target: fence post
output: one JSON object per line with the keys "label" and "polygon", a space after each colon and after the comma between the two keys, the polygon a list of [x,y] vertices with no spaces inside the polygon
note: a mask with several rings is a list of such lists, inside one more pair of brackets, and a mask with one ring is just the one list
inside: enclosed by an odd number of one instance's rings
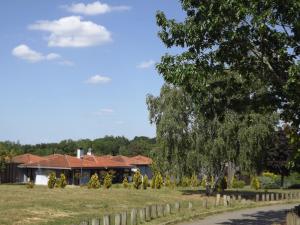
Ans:
{"label": "fence post", "polygon": [[262,194],[262,201],[265,201],[265,194]]}
{"label": "fence post", "polygon": [[100,223],[99,219],[93,218],[91,221],[91,225],[100,225]]}
{"label": "fence post", "polygon": [[88,225],[88,221],[83,221],[79,224],[82,225]]}
{"label": "fence post", "polygon": [[151,219],[155,219],[157,216],[157,206],[156,205],[152,205],[151,208]]}
{"label": "fence post", "polygon": [[204,198],[202,203],[204,208],[207,209],[208,207],[208,201],[206,197],[205,200]]}
{"label": "fence post", "polygon": [[121,225],[121,214],[115,214],[115,221],[114,225]]}
{"label": "fence post", "polygon": [[139,210],[139,216],[140,222],[145,222],[146,220],[145,214],[147,213],[145,213],[146,209],[144,208],[140,209]]}
{"label": "fence post", "polygon": [[227,206],[227,196],[225,195],[223,195],[223,203],[226,208]]}
{"label": "fence post", "polygon": [[146,217],[146,221],[150,221],[151,219],[151,210],[150,206],[146,206],[145,217]]}
{"label": "fence post", "polygon": [[162,205],[157,205],[157,215],[158,217],[162,217],[163,215],[163,209]]}
{"label": "fence post", "polygon": [[164,213],[165,216],[170,215],[171,211],[171,209],[170,204],[166,204],[165,206]]}
{"label": "fence post", "polygon": [[270,200],[269,196],[270,198],[269,194],[266,194],[266,201],[269,201]]}
{"label": "fence post", "polygon": [[216,206],[219,206],[220,202],[220,194],[217,194],[216,197]]}
{"label": "fence post", "polygon": [[193,206],[193,205],[190,201],[188,204],[188,209],[191,210],[192,210]]}
{"label": "fence post", "polygon": [[180,203],[178,202],[176,202],[174,206],[176,212],[179,212],[180,208]]}
{"label": "fence post", "polygon": [[239,203],[242,199],[242,197],[239,193],[238,198]]}
{"label": "fence post", "polygon": [[127,212],[122,212],[121,215],[121,225],[127,225]]}
{"label": "fence post", "polygon": [[103,225],[110,225],[110,222],[109,215],[104,215],[103,218]]}
{"label": "fence post", "polygon": [[276,193],[275,196],[275,200],[278,201],[279,199],[279,193]]}
{"label": "fence post", "polygon": [[256,202],[259,202],[260,198],[259,199],[259,194],[256,194]]}
{"label": "fence post", "polygon": [[132,209],[131,212],[131,219],[130,217],[131,224],[129,225],[137,225],[137,210],[136,209]]}
{"label": "fence post", "polygon": [[231,199],[231,198],[228,194],[227,199],[227,205],[230,206],[232,205],[231,202],[232,204]]}

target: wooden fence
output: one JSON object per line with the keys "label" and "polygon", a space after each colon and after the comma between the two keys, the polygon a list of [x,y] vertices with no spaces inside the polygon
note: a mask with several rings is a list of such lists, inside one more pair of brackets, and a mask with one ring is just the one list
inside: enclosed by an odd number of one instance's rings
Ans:
{"label": "wooden fence", "polygon": [[[286,192],[284,193],[262,193],[256,194],[252,196],[247,199],[243,196],[241,194],[225,195],[222,196],[219,194],[212,198],[203,198],[202,203],[197,202],[197,206],[192,202],[177,202],[170,204],[157,204],[147,205],[142,208],[135,208],[128,211],[107,215],[102,216],[98,218],[94,218],[89,220],[82,221],[79,225],[136,225],[144,223],[161,217],[165,217],[171,214],[175,214],[179,212],[183,212],[188,210],[192,210],[199,207],[206,209],[214,207],[231,207],[237,204],[237,203],[242,205],[250,203],[254,201],[259,202],[265,202],[284,201],[291,200],[300,199],[300,192]],[[287,225],[300,225],[299,219],[300,205],[287,214]],[[77,223],[72,225],[78,225]]]}

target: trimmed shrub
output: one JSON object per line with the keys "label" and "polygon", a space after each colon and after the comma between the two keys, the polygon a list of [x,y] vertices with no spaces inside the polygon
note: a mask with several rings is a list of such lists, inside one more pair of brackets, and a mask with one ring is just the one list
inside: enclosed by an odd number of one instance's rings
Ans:
{"label": "trimmed shrub", "polygon": [[98,175],[95,173],[96,174],[92,175],[88,183],[88,188],[91,189],[91,188],[96,189],[100,188],[100,183]]}
{"label": "trimmed shrub", "polygon": [[181,186],[183,187],[187,187],[191,186],[191,181],[188,177],[184,176],[181,181]]}
{"label": "trimmed shrub", "polygon": [[142,176],[139,169],[134,173],[133,180],[133,182],[134,188],[139,189],[140,189],[140,188],[142,184]]}
{"label": "trimmed shrub", "polygon": [[275,189],[280,188],[280,180],[277,176],[275,179],[270,176],[259,176],[258,179],[260,183],[261,188],[264,189]]}
{"label": "trimmed shrub", "polygon": [[155,189],[155,186],[156,174],[154,174],[151,181],[151,188],[154,189]]}
{"label": "trimmed shrub", "polygon": [[260,185],[261,187],[259,179],[257,177],[253,177],[251,181],[251,188],[256,190],[260,189]]}
{"label": "trimmed shrub", "polygon": [[200,186],[204,188],[206,188],[207,179],[206,176],[202,176],[204,177],[202,178]]}
{"label": "trimmed shrub", "polygon": [[125,176],[123,180],[123,186],[124,188],[128,188],[129,186],[128,180],[126,176]]}
{"label": "trimmed shrub", "polygon": [[52,171],[49,175],[48,180],[48,188],[53,189],[55,187],[56,181],[56,174],[53,172]]}
{"label": "trimmed shrub", "polygon": [[240,188],[241,189],[245,187],[245,181],[241,180],[237,180],[235,176],[232,181],[232,188],[236,188],[234,189]]}
{"label": "trimmed shrub", "polygon": [[225,175],[221,180],[218,185],[218,192],[223,192],[226,188],[227,190],[227,184],[228,186],[227,182],[227,178]]}
{"label": "trimmed shrub", "polygon": [[112,177],[113,175],[108,172],[109,173],[105,173],[107,174],[105,175],[103,184],[106,189],[109,189],[112,185]]}
{"label": "trimmed shrub", "polygon": [[167,175],[165,181],[165,186],[167,187],[171,187],[171,180],[169,175]]}
{"label": "trimmed shrub", "polygon": [[143,178],[143,189],[147,189],[148,185],[149,187],[149,182],[148,177],[146,174]]}
{"label": "trimmed shrub", "polygon": [[160,189],[161,188],[163,184],[163,180],[162,176],[160,172],[158,172],[155,177],[155,188]]}
{"label": "trimmed shrub", "polygon": [[196,173],[193,173],[193,174],[190,180],[190,185],[191,187],[195,187],[199,186],[199,181],[197,176]]}
{"label": "trimmed shrub", "polygon": [[60,176],[60,180],[59,178],[56,183],[56,187],[60,188],[64,188],[68,185],[67,184],[66,178],[64,174],[61,174]]}

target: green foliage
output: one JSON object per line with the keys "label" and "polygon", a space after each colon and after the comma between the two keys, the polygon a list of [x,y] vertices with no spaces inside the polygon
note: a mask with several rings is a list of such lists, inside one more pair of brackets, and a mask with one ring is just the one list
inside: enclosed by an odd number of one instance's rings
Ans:
{"label": "green foliage", "polygon": [[103,184],[106,189],[109,189],[112,185],[112,181],[113,175],[112,174],[108,172],[108,174],[107,172],[104,178]]}
{"label": "green foliage", "polygon": [[190,183],[191,187],[198,187],[199,185],[199,181],[197,176],[195,172],[194,172],[190,180]]}
{"label": "green foliage", "polygon": [[128,188],[129,186],[128,180],[126,176],[125,176],[122,183],[124,188]]}
{"label": "green foliage", "polygon": [[264,172],[263,174],[262,172],[262,176],[259,176],[258,179],[260,183],[262,189],[273,189],[280,188],[281,186],[281,182],[280,177],[279,177],[273,173],[268,172]]}
{"label": "green foliage", "polygon": [[154,189],[155,189],[155,188],[156,174],[154,174],[151,180],[151,188]]}
{"label": "green foliage", "polygon": [[261,185],[259,179],[255,176],[254,176],[251,181],[251,188],[257,190],[261,188]]}
{"label": "green foliage", "polygon": [[149,184],[148,176],[146,175],[144,175],[143,179],[143,183],[142,183],[143,185],[143,189],[146,190],[148,188]]}
{"label": "green foliage", "polygon": [[99,189],[100,187],[100,183],[99,178],[96,172],[94,175],[92,175],[88,183],[88,188],[91,189],[91,188],[95,189]]}
{"label": "green foliage", "polygon": [[239,189],[241,189],[245,187],[245,181],[241,180],[237,180],[236,177],[233,177],[232,184],[232,188]]}
{"label": "green foliage", "polygon": [[57,183],[57,187],[61,188],[65,188],[67,185],[67,181],[65,176],[63,173],[59,176],[61,177],[55,182]]}
{"label": "green foliage", "polygon": [[219,183],[218,187],[218,191],[221,192],[222,192],[227,189],[228,183],[227,182],[227,178],[228,177],[224,176]]}
{"label": "green foliage", "polygon": [[160,172],[158,172],[155,177],[155,187],[156,189],[160,189],[163,185],[163,180],[162,176]]}
{"label": "green foliage", "polygon": [[171,179],[169,175],[167,175],[165,179],[165,186],[167,187],[171,187]]}
{"label": "green foliage", "polygon": [[49,175],[48,180],[48,188],[53,189],[55,187],[56,183],[56,174],[53,172],[52,171]]}
{"label": "green foliage", "polygon": [[206,176],[203,176],[201,182],[200,186],[203,188],[206,188],[207,178]]}
{"label": "green foliage", "polygon": [[191,179],[189,177],[185,176],[184,176],[181,181],[181,186],[184,187],[190,187],[191,185]]}
{"label": "green foliage", "polygon": [[139,169],[137,169],[137,170],[134,174],[133,178],[133,182],[134,188],[139,189],[140,189],[140,188],[142,184],[142,176]]}

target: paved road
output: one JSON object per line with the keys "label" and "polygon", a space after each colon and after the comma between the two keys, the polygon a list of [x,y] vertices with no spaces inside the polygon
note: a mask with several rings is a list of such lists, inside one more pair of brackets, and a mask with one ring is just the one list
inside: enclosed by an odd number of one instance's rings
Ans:
{"label": "paved road", "polygon": [[277,205],[255,208],[242,210],[238,211],[222,213],[223,214],[218,214],[206,217],[205,219],[193,222],[186,222],[179,225],[271,225],[274,223],[282,223],[285,219],[285,214],[286,210],[293,208],[296,204],[285,204],[283,205]]}

